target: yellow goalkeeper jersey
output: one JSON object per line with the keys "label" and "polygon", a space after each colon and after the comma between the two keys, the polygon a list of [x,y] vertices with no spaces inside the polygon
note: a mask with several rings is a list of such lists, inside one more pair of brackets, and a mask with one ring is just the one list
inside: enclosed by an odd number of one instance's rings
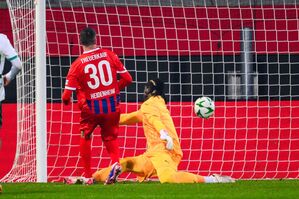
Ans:
{"label": "yellow goalkeeper jersey", "polygon": [[[182,157],[183,154],[181,149],[179,140],[173,121],[167,108],[163,98],[160,96],[152,96],[142,104],[139,110],[131,113],[125,114],[121,114],[120,121],[120,125],[124,125],[133,124],[140,122],[142,122],[145,136],[147,141],[147,152],[162,152],[168,151],[174,155],[178,155]],[[159,133],[161,129],[167,130],[170,137],[172,137],[174,144],[174,149],[170,151],[166,149],[166,142],[160,139],[160,133]]]}

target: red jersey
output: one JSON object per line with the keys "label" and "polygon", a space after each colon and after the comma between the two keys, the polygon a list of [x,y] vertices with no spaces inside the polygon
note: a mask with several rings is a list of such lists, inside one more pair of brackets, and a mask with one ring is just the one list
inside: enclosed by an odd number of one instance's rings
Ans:
{"label": "red jersey", "polygon": [[97,114],[114,112],[118,108],[119,100],[119,95],[120,91],[118,83],[117,74],[118,72],[121,75],[128,72],[118,57],[115,53],[109,50],[97,48],[90,51],[85,52],[76,59],[72,64],[69,70],[66,80],[65,89],[73,91],[76,90],[77,92],[78,102],[82,104],[86,102],[90,109],[91,109]]}

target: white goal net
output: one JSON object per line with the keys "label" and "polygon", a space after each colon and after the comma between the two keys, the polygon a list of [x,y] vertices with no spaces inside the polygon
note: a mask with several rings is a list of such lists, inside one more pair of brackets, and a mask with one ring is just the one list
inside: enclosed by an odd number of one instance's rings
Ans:
{"label": "white goal net", "polygon": [[[121,92],[122,112],[135,111],[143,99],[144,83],[153,78],[160,77],[166,84],[166,95],[169,102],[168,106],[180,138],[184,156],[178,169],[205,175],[217,173],[233,176],[238,179],[299,178],[299,40],[298,36],[299,22],[299,4],[293,0],[244,1],[240,0],[206,0],[202,1],[182,0],[90,0],[46,0],[46,52],[47,66],[35,66],[35,28],[35,5],[33,0],[7,0],[12,23],[15,45],[24,63],[22,73],[17,78],[18,111],[17,153],[12,169],[1,181],[36,181],[36,127],[35,120],[36,84],[35,67],[47,67],[47,105],[47,165],[48,181],[59,181],[66,176],[81,176],[83,171],[79,157],[79,113],[77,105],[63,106],[61,102],[61,93],[70,64],[83,51],[78,42],[80,30],[87,26],[94,28],[98,35],[97,41],[100,47],[110,49],[117,53],[133,77],[134,83]],[[120,127],[119,136],[122,157],[139,155],[146,150],[145,140],[141,126]],[[95,130],[92,142],[92,171],[110,165],[110,159],[102,143],[99,130]],[[210,119],[201,119],[193,113],[193,102],[200,96],[208,96],[215,101],[216,109],[215,114]],[[132,179],[134,175],[121,175],[125,179]]]}

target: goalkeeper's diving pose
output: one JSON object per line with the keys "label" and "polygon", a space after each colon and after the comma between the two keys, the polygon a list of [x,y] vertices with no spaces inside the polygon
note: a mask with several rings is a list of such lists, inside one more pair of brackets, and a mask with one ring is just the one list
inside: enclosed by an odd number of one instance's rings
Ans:
{"label": "goalkeeper's diving pose", "polygon": [[[233,178],[216,174],[209,176],[202,176],[187,172],[177,170],[183,154],[180,145],[179,139],[172,119],[166,105],[166,101],[163,90],[164,84],[161,80],[157,79],[148,81],[144,90],[145,100],[138,111],[126,114],[121,114],[120,121],[120,125],[126,125],[139,123],[143,123],[144,132],[147,142],[147,149],[144,154],[134,157],[127,157],[120,160],[120,165],[112,165],[112,167],[105,168],[97,171],[92,175],[96,182],[103,182],[107,179],[110,179],[108,184],[112,184],[116,182],[119,175],[124,172],[134,172],[138,177],[139,183],[150,177],[157,176],[161,183],[215,183],[236,182]],[[113,169],[114,173],[109,172]]]}

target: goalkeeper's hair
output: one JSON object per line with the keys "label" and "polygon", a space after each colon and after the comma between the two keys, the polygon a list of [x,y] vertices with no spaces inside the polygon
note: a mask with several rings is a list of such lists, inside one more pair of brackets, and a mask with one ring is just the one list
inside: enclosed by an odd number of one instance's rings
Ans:
{"label": "goalkeeper's hair", "polygon": [[161,96],[164,100],[166,104],[167,102],[164,91],[164,82],[157,78],[157,79],[150,80],[145,84],[147,85],[144,85],[150,89],[151,96]]}
{"label": "goalkeeper's hair", "polygon": [[80,32],[80,43],[85,46],[89,46],[95,44],[96,44],[96,34],[95,30],[89,27],[85,28]]}

